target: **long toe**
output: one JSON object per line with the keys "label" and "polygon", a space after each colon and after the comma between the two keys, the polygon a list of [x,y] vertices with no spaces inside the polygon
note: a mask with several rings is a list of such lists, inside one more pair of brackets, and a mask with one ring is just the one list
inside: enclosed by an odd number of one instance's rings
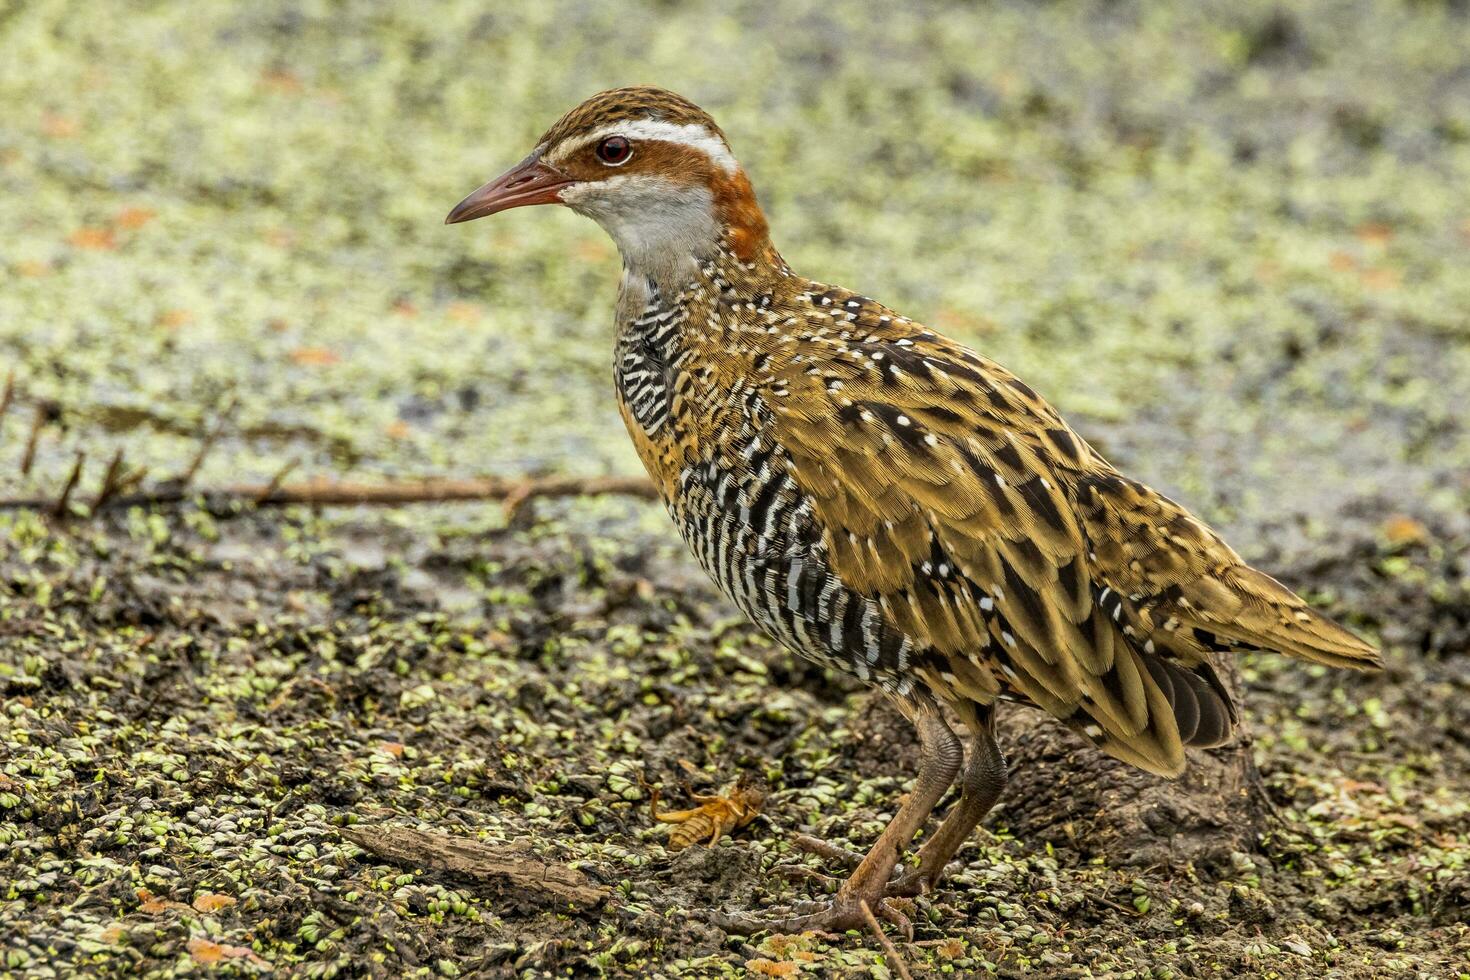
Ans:
{"label": "long toe", "polygon": [[856,868],[866,855],[806,834],[795,834],[789,839],[795,847],[835,864],[851,870]]}
{"label": "long toe", "polygon": [[835,890],[843,884],[843,879],[828,875],[815,869],[800,865],[779,865],[772,869],[775,874],[792,881],[807,881],[816,882]]}
{"label": "long toe", "polygon": [[[913,925],[911,919],[900,909],[896,903],[885,898],[879,900],[876,907],[872,909],[876,919],[885,921],[897,927],[906,942],[912,942],[914,937]],[[912,910],[912,903],[903,903],[909,905]]]}
{"label": "long toe", "polygon": [[[729,933],[747,935],[763,932],[779,934],[797,934],[810,931],[837,933],[870,928],[862,899],[839,897],[829,902],[804,902],[793,906],[774,909],[768,914],[747,913],[712,910],[707,914],[708,921]],[[884,898],[867,903],[875,918],[894,925],[908,942],[913,940],[912,920],[895,904]]]}
{"label": "long toe", "polygon": [[[796,848],[818,857],[830,864],[854,871],[861,863],[865,855],[860,853],[806,834],[791,835],[790,841]],[[790,878],[804,878],[830,884],[841,884],[842,880],[799,865],[783,865],[776,868],[777,873]],[[900,880],[911,878],[921,869],[911,870],[899,867],[894,870],[891,882],[885,894],[892,896],[913,896],[924,892],[910,890],[904,891],[894,890]]]}
{"label": "long toe", "polygon": [[708,921],[729,933],[747,935],[763,932],[782,934],[797,934],[809,931],[839,933],[864,927],[866,920],[860,907],[853,903],[827,902],[807,902],[788,907],[772,909],[769,914],[743,913],[731,913],[720,910],[711,910],[708,915]]}

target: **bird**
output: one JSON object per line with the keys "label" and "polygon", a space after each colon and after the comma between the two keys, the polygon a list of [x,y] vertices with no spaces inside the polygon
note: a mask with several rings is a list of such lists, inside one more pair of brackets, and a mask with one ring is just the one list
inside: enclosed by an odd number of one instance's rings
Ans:
{"label": "bird", "polygon": [[[1383,665],[1377,648],[1316,611],[1281,583],[1247,564],[1221,537],[1178,503],[1118,471],[1030,386],[998,363],[863,294],[800,276],[778,253],[748,177],[712,116],[686,98],[659,87],[637,86],[599,92],[559,118],[521,162],[464,198],[445,218],[450,225],[529,205],[559,204],[596,221],[614,240],[622,260],[613,360],[617,403],[638,455],[693,556],[727,598],[777,644],[826,668],[854,676],[892,700],[918,733],[915,787],[833,897],[760,913],[710,909],[710,920],[732,932],[861,929],[869,910],[912,933],[894,898],[928,893],[1004,789],[1008,769],[994,732],[1001,705],[1041,708],[1116,759],[1167,778],[1182,774],[1186,749],[1226,744],[1240,721],[1235,697],[1219,675],[1222,658],[1243,650],[1271,651],[1334,667],[1370,670]],[[951,786],[959,798],[908,867],[899,862]],[[968,734],[968,750],[947,719],[952,716]]]}

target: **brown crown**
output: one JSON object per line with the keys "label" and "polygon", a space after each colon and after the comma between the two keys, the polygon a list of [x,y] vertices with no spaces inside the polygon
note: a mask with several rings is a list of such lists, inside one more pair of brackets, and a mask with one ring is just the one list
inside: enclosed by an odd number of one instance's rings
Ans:
{"label": "brown crown", "polygon": [[565,115],[544,134],[540,142],[548,145],[581,135],[620,121],[650,119],[679,124],[698,123],[724,140],[724,135],[712,118],[694,103],[671,91],[651,86],[635,86],[604,91],[591,97]]}

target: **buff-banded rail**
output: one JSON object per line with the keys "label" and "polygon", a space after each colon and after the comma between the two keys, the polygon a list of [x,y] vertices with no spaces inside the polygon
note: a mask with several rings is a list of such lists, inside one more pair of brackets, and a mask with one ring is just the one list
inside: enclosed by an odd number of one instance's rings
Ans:
{"label": "buff-banded rail", "polygon": [[[832,899],[762,914],[715,912],[714,921],[733,931],[861,928],[865,910],[906,925],[886,898],[927,892],[1004,789],[1007,768],[994,736],[995,709],[1001,702],[1038,706],[1118,759],[1165,777],[1185,768],[1185,748],[1224,744],[1237,724],[1237,705],[1216,671],[1221,657],[1243,649],[1274,651],[1331,666],[1364,669],[1381,666],[1376,648],[1319,614],[1278,581],[1249,566],[1213,531],[1175,502],[1118,472],[1027,384],[993,361],[868,297],[794,273],[773,247],[764,214],[720,127],[694,103],[664,89],[634,86],[597,94],[554,123],[522,162],[465,198],[446,218],[452,224],[532,204],[561,204],[598,222],[614,240],[623,258],[614,363],[618,404],[634,444],[683,538],[722,592],[771,639],[825,667],[850,673],[892,699],[917,728],[920,754],[913,791]],[[960,798],[906,869],[898,862],[933,809],[957,780]],[[969,730],[969,754],[946,720],[944,706]]]}

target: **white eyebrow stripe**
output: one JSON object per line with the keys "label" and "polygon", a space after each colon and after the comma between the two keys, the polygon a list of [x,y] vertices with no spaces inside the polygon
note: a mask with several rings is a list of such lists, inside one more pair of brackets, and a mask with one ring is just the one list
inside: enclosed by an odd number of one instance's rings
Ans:
{"label": "white eyebrow stripe", "polygon": [[738,163],[722,139],[699,123],[676,124],[658,120],[643,119],[626,121],[603,128],[578,141],[576,145],[563,152],[560,156],[584,145],[595,142],[612,135],[620,135],[633,139],[655,140],[679,144],[700,150],[729,175],[740,169]]}

